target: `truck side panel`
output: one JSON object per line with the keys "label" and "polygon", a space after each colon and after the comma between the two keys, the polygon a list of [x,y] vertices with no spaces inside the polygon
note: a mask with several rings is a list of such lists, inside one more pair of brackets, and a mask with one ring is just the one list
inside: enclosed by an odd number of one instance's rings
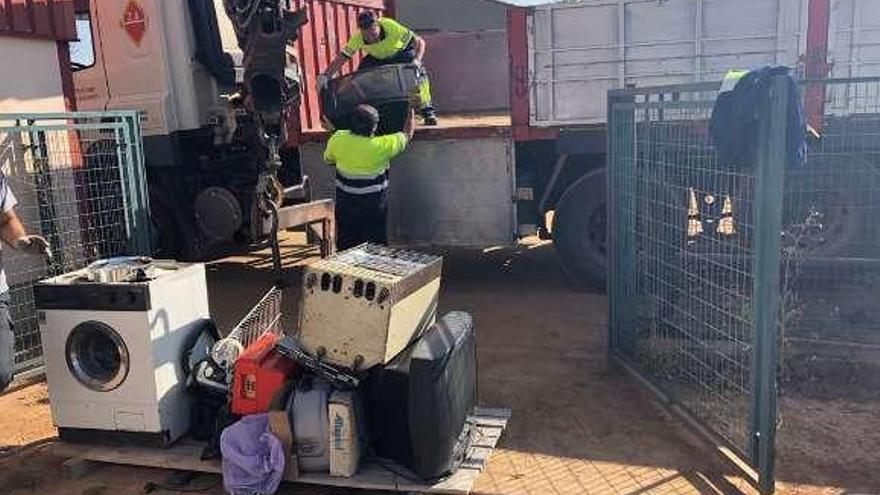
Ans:
{"label": "truck side panel", "polygon": [[831,68],[831,77],[840,78],[875,76],[880,74],[880,2],[869,0],[831,0],[828,39],[828,55]]}
{"label": "truck side panel", "polygon": [[29,0],[5,0],[0,3],[0,35],[37,39],[70,41],[76,39],[76,31],[74,25],[74,0],[35,1]]}
{"label": "truck side panel", "polygon": [[428,47],[425,57],[425,67],[429,74],[436,107],[444,114],[457,113],[489,112],[506,113],[510,108],[507,31],[494,29],[468,32],[449,32],[427,33],[423,35]]}
{"label": "truck side panel", "polygon": [[798,66],[800,55],[804,53],[809,0],[669,0],[662,2],[639,0],[610,1],[601,0],[588,3],[550,5],[536,8],[530,18],[530,77],[532,82],[530,123],[537,127],[595,124],[606,121],[606,94],[609,89],[637,86],[672,84],[721,79],[729,68],[768,65]]}
{"label": "truck side panel", "polygon": [[[465,139],[415,140],[409,150],[393,161],[391,169],[391,188],[389,206],[389,236],[391,244],[413,246],[426,245],[460,247],[508,245],[515,241],[516,223],[516,209],[514,201],[514,159],[513,140],[508,136]],[[316,198],[333,198],[335,170],[322,161],[323,144],[309,143],[301,146],[301,155],[305,170],[312,182],[313,193]]]}

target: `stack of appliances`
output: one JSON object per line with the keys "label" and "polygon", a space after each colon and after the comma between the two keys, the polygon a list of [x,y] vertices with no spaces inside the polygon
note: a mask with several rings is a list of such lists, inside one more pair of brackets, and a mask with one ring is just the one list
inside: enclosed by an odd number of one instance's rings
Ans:
{"label": "stack of appliances", "polygon": [[97,262],[84,269],[46,280],[36,285],[34,290],[37,313],[46,363],[46,371],[52,415],[61,438],[67,441],[131,440],[168,445],[189,431],[190,398],[185,390],[186,374],[180,359],[193,339],[210,321],[204,265],[154,260],[147,258],[115,258]]}
{"label": "stack of appliances", "polygon": [[[237,437],[230,432],[268,417],[275,431],[287,432],[286,468],[350,477],[356,475],[362,457],[377,457],[411,473],[412,479],[434,480],[453,473],[469,451],[471,432],[468,417],[472,414],[476,396],[476,346],[471,316],[455,312],[436,318],[443,260],[436,256],[366,244],[306,266],[298,310],[299,334],[286,336],[282,328],[282,289],[273,287],[235,328],[222,337],[210,320],[204,266],[143,258],[119,258],[97,262],[90,267],[39,283],[34,290],[47,362],[47,375],[54,419],[64,441],[119,441],[169,445],[185,435],[208,442],[202,458],[217,458]],[[257,451],[256,445],[244,445],[237,453]],[[224,456],[224,471],[231,460]]]}
{"label": "stack of appliances", "polygon": [[[236,364],[232,403],[240,402],[240,390],[265,387],[267,391],[284,390],[288,394],[284,401],[294,439],[293,453],[299,470],[327,472],[334,476],[354,476],[362,456],[376,456],[411,474],[412,479],[435,480],[453,473],[467,454],[472,433],[467,418],[472,414],[476,396],[476,350],[472,319],[468,314],[452,312],[437,320],[437,310],[441,279],[442,257],[366,244],[305,266],[298,310],[299,334],[282,338],[270,354],[265,343],[257,342],[245,350]],[[280,355],[296,363],[296,371],[287,375],[292,385],[283,390],[278,378],[286,371],[278,364],[263,366],[263,375],[249,372],[254,384],[242,378],[243,387],[237,383],[252,365],[243,363],[252,355],[261,357],[257,362],[276,362]],[[259,409],[265,411],[265,395]]]}
{"label": "stack of appliances", "polygon": [[[308,266],[304,274],[299,318],[300,328],[299,343],[305,352],[334,367],[359,377],[362,383],[355,390],[347,410],[364,412],[359,424],[369,451],[405,467],[422,480],[438,479],[453,472],[467,453],[471,441],[467,420],[475,405],[476,389],[476,350],[472,318],[464,313],[451,313],[436,321],[442,266],[441,257],[381,246],[365,244]],[[341,432],[334,437],[333,446],[346,445],[346,454],[359,451],[344,432],[348,427],[358,429],[358,421],[334,424],[331,417],[331,431]]]}

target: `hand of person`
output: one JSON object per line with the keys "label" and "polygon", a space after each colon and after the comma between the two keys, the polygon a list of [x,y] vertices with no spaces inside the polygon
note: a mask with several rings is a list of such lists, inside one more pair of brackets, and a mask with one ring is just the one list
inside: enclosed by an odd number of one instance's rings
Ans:
{"label": "hand of person", "polygon": [[50,258],[52,257],[49,242],[44,238],[37,235],[26,235],[17,239],[15,243],[15,249],[22,252],[35,256],[44,255]]}
{"label": "hand of person", "polygon": [[326,74],[319,74],[317,77],[317,87],[318,91],[324,90],[328,87],[331,77]]}
{"label": "hand of person", "polygon": [[324,129],[328,131],[334,131],[335,127],[332,123],[326,116],[322,115],[320,119],[321,124]]}

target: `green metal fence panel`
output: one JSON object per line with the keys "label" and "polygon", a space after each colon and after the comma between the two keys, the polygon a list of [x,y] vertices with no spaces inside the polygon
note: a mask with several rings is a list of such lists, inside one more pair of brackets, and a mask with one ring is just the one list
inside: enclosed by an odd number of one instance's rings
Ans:
{"label": "green metal fence panel", "polygon": [[[720,86],[717,82],[693,85],[614,91],[609,95],[609,167],[610,181],[609,236],[611,240],[610,301],[610,338],[612,354],[715,442],[761,472],[754,478],[772,486],[772,433],[767,433],[767,424],[774,424],[775,380],[764,377],[765,369],[774,370],[773,348],[776,318],[772,316],[778,294],[763,267],[778,262],[778,248],[774,254],[769,232],[775,228],[766,213],[781,206],[778,178],[784,168],[783,139],[776,134],[782,121],[784,134],[785,101],[775,97],[764,113],[762,139],[757,145],[762,159],[753,167],[723,167],[719,162],[707,128]],[[770,436],[769,452],[755,439]]]}
{"label": "green metal fence panel", "polygon": [[3,259],[10,283],[11,311],[14,321],[16,341],[16,369],[19,375],[39,370],[42,363],[42,352],[35,312],[32,285],[40,279],[83,267],[96,259],[123,254],[150,254],[152,238],[139,116],[134,112],[74,112],[49,114],[0,114],[0,166],[19,202],[16,210],[29,232],[43,234],[52,245],[53,259],[48,261],[5,251]]}
{"label": "green metal fence panel", "polygon": [[837,486],[850,493],[873,493],[879,487],[877,474],[880,414],[880,77],[806,82],[804,88],[809,120],[818,136],[810,140],[806,166],[786,171],[780,271],[781,309],[780,314],[779,417],[776,446],[778,478],[799,483]]}
{"label": "green metal fence panel", "polygon": [[749,472],[761,492],[772,493],[777,476],[788,482],[840,486],[855,494],[876,488],[876,447],[880,437],[880,187],[880,78],[806,81],[801,86],[808,122],[813,129],[804,166],[786,162],[786,117],[791,110],[786,81],[774,80],[768,99],[759,105],[758,160],[752,168],[722,166],[708,134],[708,121],[717,96],[718,83],[618,91],[609,94],[609,137],[610,341],[612,354],[703,434],[728,449],[754,469]]}

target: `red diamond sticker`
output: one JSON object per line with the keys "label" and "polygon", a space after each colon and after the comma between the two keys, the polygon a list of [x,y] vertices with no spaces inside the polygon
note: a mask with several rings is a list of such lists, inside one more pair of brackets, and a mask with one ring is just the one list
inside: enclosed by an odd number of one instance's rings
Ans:
{"label": "red diamond sticker", "polygon": [[121,22],[122,27],[137,46],[139,46],[146,32],[146,18],[145,13],[141,5],[134,0],[130,0],[123,11],[123,18]]}

